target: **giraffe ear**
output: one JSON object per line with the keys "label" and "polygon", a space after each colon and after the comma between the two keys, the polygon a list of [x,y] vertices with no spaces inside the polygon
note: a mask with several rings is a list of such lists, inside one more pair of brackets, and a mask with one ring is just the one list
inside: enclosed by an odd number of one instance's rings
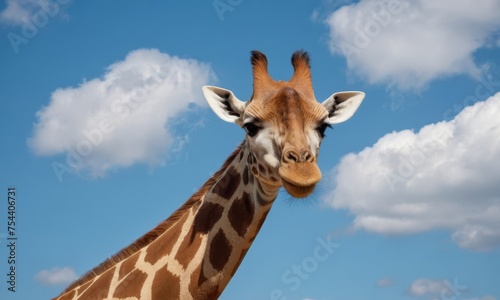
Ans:
{"label": "giraffe ear", "polygon": [[245,108],[245,102],[240,100],[229,90],[213,86],[204,86],[202,89],[203,93],[211,108],[221,119],[228,122],[235,123],[242,125],[242,119]]}
{"label": "giraffe ear", "polygon": [[365,93],[361,92],[353,91],[349,91],[347,92],[341,92],[335,93],[322,103],[322,104],[327,110],[329,114],[325,122],[331,124],[335,124],[343,122],[351,118],[359,107],[365,96]]}

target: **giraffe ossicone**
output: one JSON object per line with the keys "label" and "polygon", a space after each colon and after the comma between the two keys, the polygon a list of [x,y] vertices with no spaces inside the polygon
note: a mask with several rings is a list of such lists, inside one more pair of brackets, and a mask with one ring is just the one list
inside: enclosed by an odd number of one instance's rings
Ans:
{"label": "giraffe ossicone", "polygon": [[252,50],[251,59],[253,70],[253,94],[247,102],[239,100],[232,91],[218,87],[210,86],[203,87],[203,93],[212,109],[222,120],[237,124],[246,131],[246,137],[239,147],[232,153],[220,169],[185,203],[167,219],[152,230],[89,272],[72,284],[55,299],[61,300],[102,299],[126,300],[141,299],[217,299],[233,276],[259,231],[282,186],[292,197],[303,198],[311,194],[321,178],[321,172],[317,164],[319,149],[327,127],[347,120],[354,114],[364,98],[365,93],[352,91],[335,93],[320,104],[316,99],[313,92],[308,53],[299,50],[292,55],[293,75],[289,81],[274,81],[268,73],[266,55]]}

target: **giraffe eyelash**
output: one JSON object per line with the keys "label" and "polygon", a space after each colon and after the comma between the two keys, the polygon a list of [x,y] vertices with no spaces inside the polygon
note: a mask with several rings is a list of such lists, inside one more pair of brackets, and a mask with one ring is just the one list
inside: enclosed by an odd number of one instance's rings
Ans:
{"label": "giraffe eyelash", "polygon": [[331,124],[325,123],[322,124],[316,128],[316,130],[323,139],[325,136],[325,132],[327,128],[333,128]]}
{"label": "giraffe eyelash", "polygon": [[252,137],[256,135],[261,128],[253,123],[249,122],[244,124],[243,127],[246,131],[249,136]]}

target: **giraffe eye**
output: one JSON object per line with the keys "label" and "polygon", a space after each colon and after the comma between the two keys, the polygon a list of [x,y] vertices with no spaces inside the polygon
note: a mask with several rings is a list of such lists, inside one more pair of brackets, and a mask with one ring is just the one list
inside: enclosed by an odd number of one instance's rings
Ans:
{"label": "giraffe eye", "polygon": [[331,125],[327,123],[323,123],[323,124],[316,128],[316,130],[321,137],[322,138],[326,137],[325,136],[325,132],[327,128],[332,128],[332,126]]}
{"label": "giraffe eye", "polygon": [[256,135],[260,129],[258,126],[252,123],[247,123],[243,125],[243,126],[249,136],[252,137]]}

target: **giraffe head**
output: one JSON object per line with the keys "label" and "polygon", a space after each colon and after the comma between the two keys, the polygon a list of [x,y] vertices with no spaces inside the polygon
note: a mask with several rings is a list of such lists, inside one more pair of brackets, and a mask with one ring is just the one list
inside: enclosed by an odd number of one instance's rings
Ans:
{"label": "giraffe head", "polygon": [[291,61],[295,72],[289,81],[274,81],[268,73],[266,55],[254,50],[250,58],[253,68],[253,96],[246,102],[240,100],[229,90],[212,86],[203,86],[203,92],[211,108],[224,121],[235,123],[246,130],[246,144],[251,155],[248,164],[254,176],[265,186],[283,186],[292,197],[301,198],[308,196],[320,180],[322,175],[317,163],[319,149],[325,130],[333,124],[344,122],[354,114],[366,95],[362,92],[336,92],[320,104],[316,99],[313,92],[308,53],[299,50],[293,54]]}

